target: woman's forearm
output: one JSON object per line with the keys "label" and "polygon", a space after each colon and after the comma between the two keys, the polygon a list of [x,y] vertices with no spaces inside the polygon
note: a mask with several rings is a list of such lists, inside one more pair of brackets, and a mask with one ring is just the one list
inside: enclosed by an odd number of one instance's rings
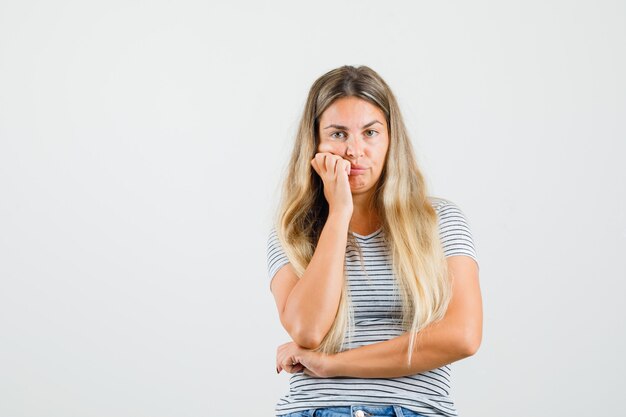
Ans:
{"label": "woman's forearm", "polygon": [[460,328],[452,326],[447,326],[440,322],[432,325],[417,334],[410,366],[408,362],[408,349],[410,337],[408,332],[392,339],[349,350],[328,356],[328,375],[368,378],[389,378],[405,376],[432,370],[475,354],[479,344]]}
{"label": "woman's forearm", "polygon": [[351,213],[330,213],[326,222],[312,258],[304,273],[289,295],[283,312],[289,332],[300,345],[312,349],[316,348],[329,330],[336,316],[344,283],[343,272],[348,230]]}

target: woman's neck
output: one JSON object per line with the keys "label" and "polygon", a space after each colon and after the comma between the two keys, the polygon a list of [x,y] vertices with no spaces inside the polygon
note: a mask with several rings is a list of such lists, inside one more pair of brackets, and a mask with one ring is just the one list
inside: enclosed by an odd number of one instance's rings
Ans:
{"label": "woman's neck", "polygon": [[359,194],[353,196],[353,211],[350,223],[350,230],[361,235],[367,235],[379,229],[380,227],[380,220],[371,202],[371,197],[367,195]]}

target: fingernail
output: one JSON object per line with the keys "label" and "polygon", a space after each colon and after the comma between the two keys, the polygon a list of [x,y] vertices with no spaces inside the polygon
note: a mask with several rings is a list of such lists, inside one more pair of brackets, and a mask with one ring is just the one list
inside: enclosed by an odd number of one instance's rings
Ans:
{"label": "fingernail", "polygon": [[278,367],[277,369],[276,367],[277,375],[279,372]]}

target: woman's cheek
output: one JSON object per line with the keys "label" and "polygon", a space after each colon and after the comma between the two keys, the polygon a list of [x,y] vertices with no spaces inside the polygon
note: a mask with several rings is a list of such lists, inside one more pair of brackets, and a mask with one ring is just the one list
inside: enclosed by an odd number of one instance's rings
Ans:
{"label": "woman's cheek", "polygon": [[328,152],[334,154],[339,154],[339,150],[337,146],[335,144],[327,143],[321,143],[318,147],[318,152]]}

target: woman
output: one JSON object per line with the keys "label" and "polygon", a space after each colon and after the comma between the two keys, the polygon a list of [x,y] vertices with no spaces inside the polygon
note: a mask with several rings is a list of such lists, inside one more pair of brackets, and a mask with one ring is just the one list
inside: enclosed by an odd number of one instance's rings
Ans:
{"label": "woman", "polygon": [[294,341],[278,346],[277,370],[291,373],[289,393],[282,397],[275,408],[278,416],[410,416],[429,415],[456,416],[456,410],[450,395],[450,363],[475,354],[482,338],[482,305],[478,279],[478,264],[470,230],[461,209],[451,201],[427,196],[424,178],[417,166],[396,99],[383,79],[368,67],[343,66],[321,76],[311,87],[287,172],[277,220],[268,240],[268,271],[281,323]]}

